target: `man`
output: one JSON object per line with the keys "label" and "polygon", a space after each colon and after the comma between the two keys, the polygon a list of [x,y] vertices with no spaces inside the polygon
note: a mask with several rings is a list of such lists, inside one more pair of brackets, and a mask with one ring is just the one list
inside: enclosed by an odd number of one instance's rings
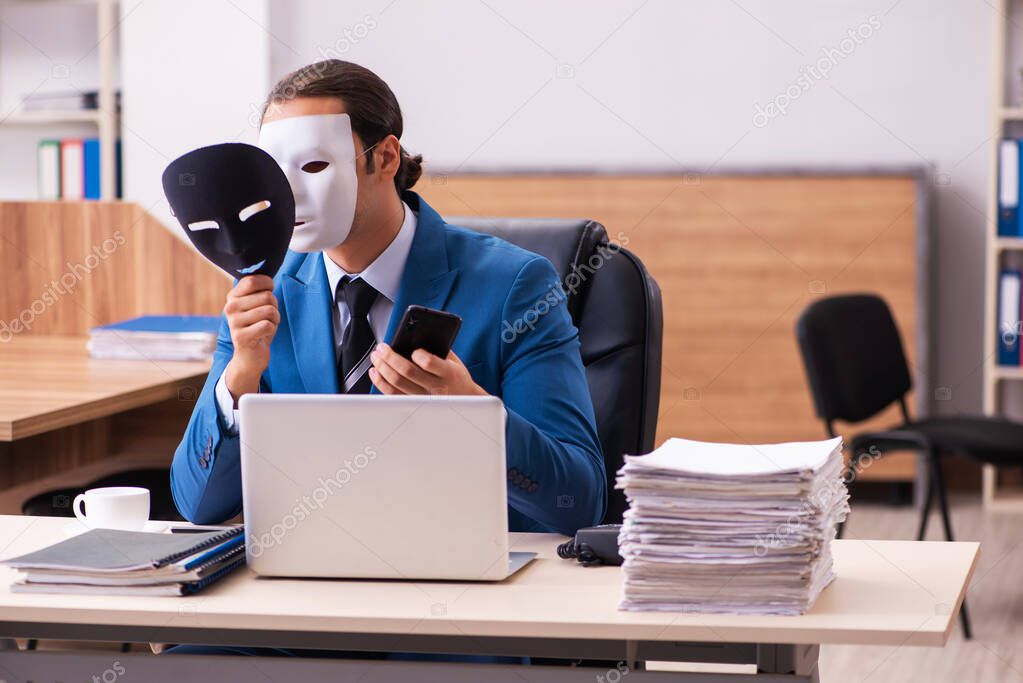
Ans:
{"label": "man", "polygon": [[[289,252],[276,277],[244,276],[229,293],[212,367],[171,467],[171,487],[178,510],[193,523],[217,523],[241,512],[241,490],[236,406],[240,395],[253,392],[490,395],[501,397],[507,410],[506,444],[509,480],[509,529],[521,531],[555,531],[567,534],[600,521],[606,504],[605,473],[579,350],[578,336],[562,298],[550,296],[561,284],[549,261],[496,238],[451,226],[410,189],[421,175],[420,158],[408,155],[399,142],[403,126],[400,108],[390,88],[370,70],[342,60],[327,60],[297,70],[276,85],[265,107],[259,143],[284,169],[296,198],[296,225]],[[460,314],[464,323],[449,356],[441,359],[419,348],[408,361],[387,346],[404,311],[411,303]],[[525,332],[507,336],[508,327]]]}

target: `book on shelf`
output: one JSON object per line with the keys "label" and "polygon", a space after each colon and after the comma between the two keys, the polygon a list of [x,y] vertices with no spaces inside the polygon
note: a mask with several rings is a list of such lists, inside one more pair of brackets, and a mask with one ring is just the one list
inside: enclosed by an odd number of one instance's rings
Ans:
{"label": "book on shelf", "polygon": [[[99,138],[42,139],[38,144],[37,161],[39,199],[97,200],[101,198],[101,182],[103,173]],[[121,197],[120,140],[115,142],[115,196]]]}
{"label": "book on shelf", "polygon": [[97,200],[101,198],[101,185],[100,146],[98,138],[83,139],[83,194],[85,199]]}
{"label": "book on shelf", "polygon": [[1000,272],[999,280],[998,307],[997,361],[1000,366],[1019,366],[1021,361],[1020,346],[1021,320],[1021,285],[1023,285],[1023,273],[1019,269],[1005,268]]}
{"label": "book on shelf", "polygon": [[37,179],[39,200],[52,200],[59,199],[61,195],[61,173],[60,164],[61,160],[60,141],[56,139],[43,139],[38,143],[37,152]]}
{"label": "book on shelf", "polygon": [[84,198],[84,163],[83,140],[71,138],[61,140],[60,150],[61,156],[61,199],[79,200]]}
{"label": "book on shelf", "polygon": [[[22,110],[28,112],[52,111],[56,112],[63,111],[72,111],[95,110],[99,108],[99,92],[95,90],[88,90],[84,91],[62,91],[29,93],[22,98]],[[121,91],[116,91],[115,96],[115,107],[119,112]]]}
{"label": "book on shelf", "polygon": [[92,357],[102,359],[147,360],[205,360],[211,358],[215,350],[220,321],[219,316],[144,316],[94,328],[90,332],[87,348]]}
{"label": "book on shelf", "polygon": [[998,236],[1017,237],[1023,235],[1019,223],[1019,213],[1020,145],[1021,141],[1013,139],[1002,139],[999,144],[998,165]]}

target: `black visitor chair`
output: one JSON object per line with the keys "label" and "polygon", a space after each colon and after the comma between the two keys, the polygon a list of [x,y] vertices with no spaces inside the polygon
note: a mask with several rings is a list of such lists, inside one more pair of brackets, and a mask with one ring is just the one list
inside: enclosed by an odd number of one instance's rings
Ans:
{"label": "black visitor chair", "polygon": [[[931,508],[936,498],[941,515],[946,541],[954,540],[940,458],[953,454],[965,456],[979,462],[998,466],[1023,464],[1023,424],[996,417],[972,416],[931,417],[915,420],[910,416],[905,397],[912,386],[912,380],[898,331],[887,304],[877,295],[859,294],[824,298],[808,306],[797,321],[797,337],[817,414],[824,422],[828,435],[835,436],[834,421],[857,423],[872,417],[896,401],[901,409],[902,423],[885,430],[856,434],[847,443],[853,459],[863,453],[880,454],[896,450],[914,450],[922,454],[927,468],[927,486],[917,534],[918,541],[924,538]],[[965,637],[972,637],[965,600],[960,614]]]}

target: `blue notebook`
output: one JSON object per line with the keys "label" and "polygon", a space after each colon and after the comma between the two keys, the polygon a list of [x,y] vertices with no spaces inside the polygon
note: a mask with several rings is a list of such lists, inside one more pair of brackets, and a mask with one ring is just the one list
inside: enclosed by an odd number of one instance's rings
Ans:
{"label": "blue notebook", "polygon": [[136,318],[93,328],[90,332],[105,331],[154,333],[177,334],[207,333],[215,335],[219,329],[221,319],[217,316],[142,316]]}
{"label": "blue notebook", "polygon": [[180,585],[180,595],[188,595],[197,593],[213,583],[219,580],[228,574],[246,563],[246,558],[242,556],[235,561],[222,567],[213,573],[197,581],[185,583]]}

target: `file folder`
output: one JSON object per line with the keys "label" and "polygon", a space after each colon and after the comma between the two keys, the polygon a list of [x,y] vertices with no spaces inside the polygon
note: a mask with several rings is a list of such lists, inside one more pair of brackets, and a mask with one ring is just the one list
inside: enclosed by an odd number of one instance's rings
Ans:
{"label": "file folder", "polygon": [[999,287],[998,352],[998,364],[1005,366],[1020,366],[1020,344],[1021,282],[1023,275],[1019,270],[1006,269],[1001,272]]}
{"label": "file folder", "polygon": [[83,144],[81,139],[63,139],[61,143],[61,199],[79,200],[84,198],[84,173]]}
{"label": "file folder", "polygon": [[88,138],[83,141],[84,173],[84,199],[100,200],[101,190],[100,144],[98,138]]}
{"label": "file folder", "polygon": [[1023,234],[1018,222],[1019,186],[1020,166],[1019,141],[1014,139],[1003,139],[999,145],[998,180],[998,236],[1019,236]]}
{"label": "file folder", "polygon": [[38,194],[39,200],[52,200],[59,199],[61,195],[60,141],[55,139],[43,139],[38,143],[37,160],[37,174]]}

